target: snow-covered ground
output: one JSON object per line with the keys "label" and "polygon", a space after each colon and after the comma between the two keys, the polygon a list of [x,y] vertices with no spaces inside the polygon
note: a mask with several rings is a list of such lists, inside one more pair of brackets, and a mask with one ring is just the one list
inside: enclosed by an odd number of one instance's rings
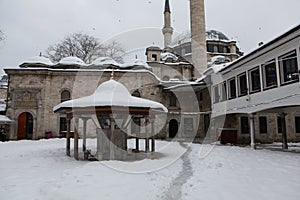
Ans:
{"label": "snow-covered ground", "polygon": [[[204,199],[208,200],[215,199],[241,199],[245,200],[262,199],[289,199],[300,199],[300,153],[294,153],[264,150],[253,150],[246,148],[228,146],[192,144],[187,150],[188,144],[175,142],[157,141],[157,153],[155,158],[124,162],[118,161],[107,161],[99,162],[77,161],[72,158],[65,156],[65,139],[52,139],[49,140],[9,142],[0,143],[0,199],[102,199],[196,199]],[[95,144],[95,140],[89,140],[89,146]]]}

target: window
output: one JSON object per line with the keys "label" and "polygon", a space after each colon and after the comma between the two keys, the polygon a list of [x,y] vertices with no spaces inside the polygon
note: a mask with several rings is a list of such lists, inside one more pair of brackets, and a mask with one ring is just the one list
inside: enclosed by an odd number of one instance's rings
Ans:
{"label": "window", "polygon": [[249,71],[250,87],[250,92],[253,93],[261,91],[260,75],[259,69],[258,67],[254,69]]}
{"label": "window", "polygon": [[281,117],[278,116],[277,119],[277,130],[278,134],[282,134],[282,124]]}
{"label": "window", "polygon": [[260,133],[262,134],[266,134],[267,132],[267,117],[263,116],[262,116],[260,117],[259,118],[259,125]]}
{"label": "window", "polygon": [[218,46],[214,46],[214,52],[218,52]]}
{"label": "window", "polygon": [[60,117],[60,132],[65,131],[67,131],[67,118],[65,117]]}
{"label": "window", "polygon": [[219,89],[218,85],[217,85],[213,87],[214,95],[214,103],[218,103],[220,98],[219,93]]}
{"label": "window", "polygon": [[279,60],[280,74],[281,84],[284,84],[290,82],[298,81],[299,79],[298,66],[297,59],[297,55],[295,50],[293,51],[280,57],[279,56]]}
{"label": "window", "polygon": [[174,94],[172,94],[169,99],[169,105],[172,106],[176,106],[176,98]]}
{"label": "window", "polygon": [[223,47],[223,53],[227,53],[227,48],[225,47]]}
{"label": "window", "polygon": [[151,62],[152,61],[157,61],[157,55],[156,54],[152,54]]}
{"label": "window", "polygon": [[300,133],[300,116],[296,116],[295,119],[295,123],[296,133]]}
{"label": "window", "polygon": [[275,60],[273,60],[263,65],[264,79],[264,88],[267,89],[275,87],[277,87],[277,80],[276,65]]}
{"label": "window", "polygon": [[244,134],[249,134],[250,130],[249,123],[249,118],[247,117],[241,117],[240,121],[241,119],[241,133]]}
{"label": "window", "polygon": [[238,76],[239,86],[239,96],[243,96],[247,95],[248,92],[247,85],[246,73],[244,73]]}
{"label": "window", "polygon": [[132,94],[132,96],[137,97],[141,97],[140,92],[137,90],[135,90]]}
{"label": "window", "polygon": [[223,82],[221,85],[221,101],[226,101],[227,99],[227,86],[226,82]]}
{"label": "window", "polygon": [[71,95],[69,91],[67,90],[65,90],[61,92],[61,102],[67,101],[71,99]]}
{"label": "window", "polygon": [[230,80],[229,81],[229,99],[233,99],[236,98],[236,85],[235,78],[234,78]]}
{"label": "window", "polygon": [[181,54],[183,57],[186,53],[186,50],[187,49],[183,48],[181,50]]}
{"label": "window", "polygon": [[168,76],[164,76],[163,79],[163,81],[169,81],[169,77]]}

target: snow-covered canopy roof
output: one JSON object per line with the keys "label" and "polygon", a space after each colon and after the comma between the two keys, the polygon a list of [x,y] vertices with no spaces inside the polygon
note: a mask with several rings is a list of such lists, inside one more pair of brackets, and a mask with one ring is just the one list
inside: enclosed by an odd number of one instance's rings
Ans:
{"label": "snow-covered canopy roof", "polygon": [[97,58],[94,62],[93,60],[92,65],[112,65],[119,66],[120,64],[118,63],[113,59],[109,57],[101,57]]}
{"label": "snow-covered canopy roof", "polygon": [[27,64],[36,65],[44,65],[48,66],[46,65],[52,66],[53,64],[50,60],[50,59],[43,56],[35,56],[21,63],[20,66],[23,66]]}
{"label": "snow-covered canopy roof", "polygon": [[62,109],[82,108],[101,107],[121,107],[142,108],[147,108],[158,111],[168,112],[167,108],[160,103],[154,101],[136,97],[131,96],[131,95],[127,89],[124,85],[114,80],[109,80],[99,85],[98,87],[92,95],[76,99],[63,102],[53,108],[54,112],[56,112]]}
{"label": "snow-covered canopy roof", "polygon": [[67,57],[63,58],[59,61],[59,63],[57,64],[64,65],[84,65],[82,66],[86,65],[80,58],[72,56]]}

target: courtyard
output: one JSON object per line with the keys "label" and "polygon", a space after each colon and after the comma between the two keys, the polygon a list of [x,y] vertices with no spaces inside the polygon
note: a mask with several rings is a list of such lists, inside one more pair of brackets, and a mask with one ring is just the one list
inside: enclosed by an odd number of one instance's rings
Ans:
{"label": "courtyard", "polygon": [[[168,141],[157,141],[157,156],[136,160],[124,161],[107,161],[95,162],[79,160],[79,161],[65,155],[65,139],[50,139],[46,140],[29,141],[25,140],[0,143],[0,189],[1,199],[127,199],[242,199],[246,200],[261,199],[299,199],[300,178],[300,154],[296,151],[288,152],[276,151],[276,148],[269,149],[261,148],[252,151],[249,147],[223,146],[216,144],[209,144],[205,145],[184,143]],[[88,139],[88,145],[93,153],[96,148],[96,139]],[[129,148],[134,148],[134,140],[128,140]],[[299,144],[290,144],[292,148],[299,149]],[[80,146],[83,141],[79,140]]]}

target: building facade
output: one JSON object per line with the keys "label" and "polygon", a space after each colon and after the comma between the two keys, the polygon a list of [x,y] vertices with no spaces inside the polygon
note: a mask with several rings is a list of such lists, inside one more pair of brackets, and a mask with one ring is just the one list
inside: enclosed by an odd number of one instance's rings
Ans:
{"label": "building facade", "polygon": [[212,125],[214,134],[219,134],[224,130],[236,132],[238,143],[248,143],[251,141],[252,145],[258,142],[272,142],[285,140],[296,142],[300,141],[300,84],[299,80],[300,58],[300,26],[298,26],[243,57],[237,61],[224,67],[221,66],[218,70],[208,69],[205,73],[210,80],[212,95]]}

